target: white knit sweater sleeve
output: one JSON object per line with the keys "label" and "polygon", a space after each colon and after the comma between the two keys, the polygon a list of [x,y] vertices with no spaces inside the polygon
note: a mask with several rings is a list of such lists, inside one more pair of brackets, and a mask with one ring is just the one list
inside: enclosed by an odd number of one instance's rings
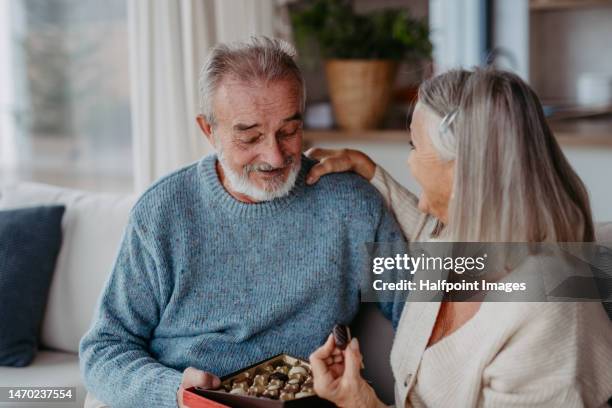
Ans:
{"label": "white knit sweater sleeve", "polygon": [[379,166],[377,166],[373,177],[370,182],[379,192],[383,197],[389,209],[391,210],[399,224],[406,238],[410,240],[414,239],[414,235],[419,224],[423,219],[424,215],[418,208],[418,198],[412,193],[395,180],[392,176]]}
{"label": "white knit sweater sleeve", "polygon": [[530,312],[516,332],[507,339],[507,343],[484,370],[480,406],[500,408],[537,407],[603,407],[612,394],[612,371],[610,365],[612,358],[612,348],[610,344],[611,326],[599,302],[568,303],[548,303],[539,305],[536,312],[533,307],[529,307]]}

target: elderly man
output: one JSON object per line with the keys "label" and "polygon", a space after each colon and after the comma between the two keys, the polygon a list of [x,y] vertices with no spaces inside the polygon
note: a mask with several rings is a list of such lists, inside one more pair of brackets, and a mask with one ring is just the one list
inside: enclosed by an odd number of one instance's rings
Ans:
{"label": "elderly man", "polygon": [[350,173],[327,176],[311,188],[305,184],[305,176],[314,163],[302,156],[302,120],[305,96],[303,80],[288,44],[262,37],[242,44],[216,46],[202,71],[200,82],[203,113],[197,122],[218,153],[164,177],[148,189],[133,208],[116,262],[102,295],[96,320],[80,344],[82,371],[88,391],[115,408],[141,406],[170,407],[182,406],[182,390],[191,386],[215,387],[221,376],[281,352],[306,357],[322,343],[336,322],[350,323],[359,307],[359,280],[366,263],[364,242],[402,240],[401,232],[373,188],[364,180]]}

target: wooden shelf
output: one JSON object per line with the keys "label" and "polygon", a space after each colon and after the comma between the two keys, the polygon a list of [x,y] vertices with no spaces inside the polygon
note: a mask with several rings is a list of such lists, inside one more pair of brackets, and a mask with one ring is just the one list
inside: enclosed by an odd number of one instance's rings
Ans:
{"label": "wooden shelf", "polygon": [[530,9],[534,11],[561,10],[559,9],[572,9],[589,7],[606,6],[612,6],[612,0],[530,0],[529,5]]}
{"label": "wooden shelf", "polygon": [[557,120],[550,122],[550,126],[557,139],[562,146],[597,147],[612,148],[612,118],[608,118]]}
{"label": "wooden shelf", "polygon": [[324,142],[366,142],[370,143],[374,142],[387,143],[408,143],[410,139],[408,131],[404,130],[376,130],[354,131],[348,131],[333,129],[329,130],[304,130],[304,140],[310,144],[314,144]]}
{"label": "wooden shelf", "polygon": [[[612,149],[612,118],[608,119],[559,120],[550,122],[551,128],[561,146],[607,148]],[[327,142],[342,143],[342,142],[351,143],[359,142],[387,144],[408,144],[410,138],[407,130],[377,130],[355,131],[331,130],[305,130],[304,135],[304,141],[308,147]]]}

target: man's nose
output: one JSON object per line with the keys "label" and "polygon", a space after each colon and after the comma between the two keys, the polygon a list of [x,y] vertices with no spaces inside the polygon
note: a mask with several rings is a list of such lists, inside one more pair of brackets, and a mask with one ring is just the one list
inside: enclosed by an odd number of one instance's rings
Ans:
{"label": "man's nose", "polygon": [[263,147],[262,157],[265,162],[276,168],[284,167],[285,162],[285,158],[280,146],[275,136],[269,138],[270,141]]}

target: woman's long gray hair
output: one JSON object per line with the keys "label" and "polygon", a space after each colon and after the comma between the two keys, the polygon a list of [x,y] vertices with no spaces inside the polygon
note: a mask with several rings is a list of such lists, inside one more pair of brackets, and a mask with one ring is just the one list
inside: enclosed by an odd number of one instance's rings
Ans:
{"label": "woman's long gray hair", "polygon": [[448,211],[448,222],[443,231],[444,238],[453,241],[512,242],[581,242],[594,240],[594,232],[587,190],[581,180],[568,163],[547,123],[540,103],[534,91],[522,80],[512,73],[486,68],[478,68],[473,71],[453,70],[424,82],[419,89],[419,102],[444,119],[436,131],[430,132],[433,145],[443,160],[455,160],[453,193]]}

